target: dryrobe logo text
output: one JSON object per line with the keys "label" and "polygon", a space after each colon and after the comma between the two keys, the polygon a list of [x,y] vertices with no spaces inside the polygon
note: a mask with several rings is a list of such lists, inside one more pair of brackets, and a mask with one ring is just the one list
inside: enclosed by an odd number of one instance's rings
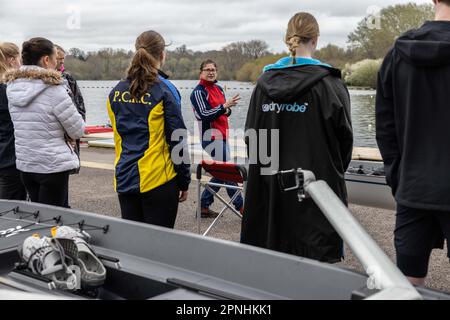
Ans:
{"label": "dryrobe logo text", "polygon": [[298,103],[290,104],[282,104],[271,102],[273,103],[262,105],[262,111],[265,112],[275,112],[278,114],[282,112],[289,112],[304,113],[307,111],[308,107],[309,104],[307,103],[300,105]]}

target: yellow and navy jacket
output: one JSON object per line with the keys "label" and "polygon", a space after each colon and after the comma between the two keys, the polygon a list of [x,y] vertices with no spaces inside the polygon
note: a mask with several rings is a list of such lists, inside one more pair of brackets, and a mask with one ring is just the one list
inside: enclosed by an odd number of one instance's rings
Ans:
{"label": "yellow and navy jacket", "polygon": [[[190,161],[187,146],[187,132],[181,112],[181,98],[179,92],[172,83],[168,81],[164,73],[160,72],[158,81],[149,88],[147,93],[139,99],[132,99],[130,92],[130,80],[120,81],[111,92],[107,101],[108,113],[113,127],[116,153],[114,186],[118,193],[144,193],[152,190],[176,178],[180,190],[187,191],[190,181]],[[172,157],[172,150],[176,159]]]}

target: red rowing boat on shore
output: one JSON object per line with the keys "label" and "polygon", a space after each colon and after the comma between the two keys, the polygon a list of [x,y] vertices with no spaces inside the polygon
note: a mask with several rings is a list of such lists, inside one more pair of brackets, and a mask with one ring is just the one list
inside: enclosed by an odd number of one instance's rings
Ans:
{"label": "red rowing boat on shore", "polygon": [[85,129],[85,134],[91,134],[100,133],[113,132],[113,128],[106,125],[94,125],[92,126],[86,126]]}

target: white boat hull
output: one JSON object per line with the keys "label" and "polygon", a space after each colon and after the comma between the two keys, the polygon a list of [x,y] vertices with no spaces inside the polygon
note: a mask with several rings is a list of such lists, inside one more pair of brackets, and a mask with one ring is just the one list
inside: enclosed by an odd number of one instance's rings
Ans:
{"label": "white boat hull", "polygon": [[[391,188],[386,183],[385,175],[360,174],[347,172],[345,177],[349,200],[349,202],[354,204],[391,210],[395,210],[396,206],[395,200],[391,192]],[[352,161],[350,167],[357,168],[362,168],[363,171],[368,173],[382,166],[382,162],[374,161]]]}

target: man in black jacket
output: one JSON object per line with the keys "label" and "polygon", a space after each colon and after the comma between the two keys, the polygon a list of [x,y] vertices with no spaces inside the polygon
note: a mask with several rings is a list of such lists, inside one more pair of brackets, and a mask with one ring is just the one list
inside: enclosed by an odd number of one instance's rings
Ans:
{"label": "man in black jacket", "polygon": [[[65,71],[65,66],[64,66],[66,51],[60,46],[56,44],[57,52],[57,70],[61,72],[64,80],[66,84],[68,94],[72,99],[78,111],[83,118],[84,121],[86,121],[86,111],[83,97],[76,81],[74,77]],[[67,137],[68,141],[73,144],[74,151],[80,159],[80,139],[73,142]],[[64,206],[70,208],[69,203],[69,194],[67,197]],[[80,168],[78,168],[71,172],[78,175]]]}
{"label": "man in black jacket", "polygon": [[376,105],[377,141],[385,164],[387,181],[397,202],[397,211],[395,233],[395,244],[397,256],[397,265],[413,284],[423,285],[428,271],[429,258],[433,248],[443,248],[444,238],[450,238],[450,114],[450,100],[448,91],[450,80],[450,0],[434,0],[436,11],[435,21],[428,21],[419,29],[408,31],[400,37],[386,57],[379,73]]}
{"label": "man in black jacket", "polygon": [[71,97],[78,111],[82,116],[84,121],[86,120],[86,111],[83,97],[79,88],[77,82],[73,76],[66,72],[64,64],[65,60],[65,56],[66,54],[63,48],[57,45],[56,44],[57,52],[57,70],[61,72],[63,77],[67,81],[67,85],[70,90],[69,94]]}

